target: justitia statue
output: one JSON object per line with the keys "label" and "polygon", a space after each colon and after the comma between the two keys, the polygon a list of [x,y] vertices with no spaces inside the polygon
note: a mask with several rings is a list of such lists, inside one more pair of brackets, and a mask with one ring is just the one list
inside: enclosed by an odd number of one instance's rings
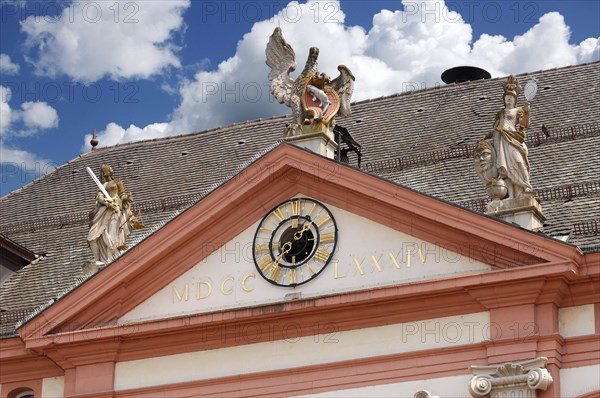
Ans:
{"label": "justitia statue", "polygon": [[[530,104],[526,99],[524,107],[516,107],[517,100],[521,87],[516,77],[511,74],[504,84],[504,108],[496,114],[496,119],[493,129],[481,140],[476,144],[476,156],[475,167],[478,175],[486,184],[486,190],[494,202],[504,199],[517,199],[532,194],[533,190],[529,181],[530,177],[530,169],[528,159],[528,150],[524,141],[527,127],[529,127],[530,113]],[[492,143],[486,140],[492,138]]]}
{"label": "justitia statue", "polygon": [[131,210],[132,194],[126,192],[122,181],[113,179],[113,169],[105,163],[101,169],[104,183],[100,182],[88,167],[88,171],[96,183],[99,189],[96,196],[96,205],[89,215],[90,220],[87,241],[96,261],[102,263],[108,263],[118,256],[120,251],[127,248],[126,241],[132,230],[144,227],[133,214]]}

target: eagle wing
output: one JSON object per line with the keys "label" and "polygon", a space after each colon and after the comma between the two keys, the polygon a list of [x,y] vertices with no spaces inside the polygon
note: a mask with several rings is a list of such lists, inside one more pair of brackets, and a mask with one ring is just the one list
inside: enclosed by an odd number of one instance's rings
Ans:
{"label": "eagle wing", "polygon": [[291,106],[291,98],[293,94],[293,86],[294,82],[288,74],[296,69],[295,53],[293,49],[284,39],[281,32],[281,30],[278,26],[274,31],[270,38],[266,48],[266,64],[272,69],[267,78],[271,81],[271,92],[276,99],[281,103],[285,103],[287,106]]}
{"label": "eagle wing", "polygon": [[340,75],[335,79],[331,83],[331,87],[338,93],[340,100],[340,107],[338,113],[339,116],[349,116],[351,113],[351,108],[350,103],[353,92],[355,78],[351,72],[347,67],[343,65],[339,65],[338,68]]}

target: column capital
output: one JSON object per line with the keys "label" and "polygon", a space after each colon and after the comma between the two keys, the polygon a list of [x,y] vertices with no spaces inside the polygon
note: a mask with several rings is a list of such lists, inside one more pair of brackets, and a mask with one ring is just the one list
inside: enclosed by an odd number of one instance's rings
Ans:
{"label": "column capital", "polygon": [[469,367],[474,375],[470,382],[469,391],[474,398],[494,398],[504,396],[519,396],[535,398],[537,394],[536,390],[546,390],[553,381],[551,374],[545,367],[548,359],[544,357],[540,357],[535,359],[521,362],[510,362],[498,365],[473,366]]}

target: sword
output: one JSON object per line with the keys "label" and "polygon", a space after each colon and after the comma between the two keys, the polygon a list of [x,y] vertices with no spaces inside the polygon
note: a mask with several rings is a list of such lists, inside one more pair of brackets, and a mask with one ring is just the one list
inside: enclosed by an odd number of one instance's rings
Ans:
{"label": "sword", "polygon": [[95,175],[93,171],[92,171],[90,167],[86,167],[86,169],[88,173],[105,197],[108,201],[112,201],[112,199],[102,184]]}

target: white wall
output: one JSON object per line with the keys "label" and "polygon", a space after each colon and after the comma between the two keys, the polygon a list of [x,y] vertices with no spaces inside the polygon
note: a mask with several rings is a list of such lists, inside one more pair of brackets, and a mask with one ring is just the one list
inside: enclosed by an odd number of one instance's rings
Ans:
{"label": "white wall", "polygon": [[334,391],[324,393],[304,395],[297,397],[308,398],[363,398],[367,397],[372,398],[412,398],[416,392],[424,390],[428,391],[432,396],[447,397],[471,397],[468,388],[472,375],[463,375],[459,376],[445,377],[440,378],[382,385],[365,387]]}
{"label": "white wall", "polygon": [[448,317],[340,332],[335,332],[335,325],[315,325],[314,332],[322,332],[303,337],[297,337],[298,329],[291,324],[282,326],[276,331],[266,330],[261,333],[272,333],[276,338],[282,333],[287,333],[286,338],[252,344],[251,338],[256,339],[257,331],[237,331],[233,330],[225,331],[225,338],[241,338],[248,344],[199,352],[187,353],[133,361],[120,362],[115,365],[115,390],[120,390],[165,384],[199,380],[265,371],[284,369],[363,358],[459,345],[478,343],[489,338],[489,312],[481,312],[465,315]]}
{"label": "white wall", "polygon": [[595,323],[594,304],[589,304],[585,305],[561,308],[558,310],[559,332],[564,338],[587,335],[595,333]]}
{"label": "white wall", "polygon": [[592,366],[587,366],[575,368],[561,369],[560,374],[561,383],[560,386],[560,396],[563,398],[577,397],[584,394],[596,391],[600,391],[600,365],[590,365]]}
{"label": "white wall", "polygon": [[64,376],[59,376],[61,377],[44,378],[42,382],[42,398],[57,398],[64,397]]}

